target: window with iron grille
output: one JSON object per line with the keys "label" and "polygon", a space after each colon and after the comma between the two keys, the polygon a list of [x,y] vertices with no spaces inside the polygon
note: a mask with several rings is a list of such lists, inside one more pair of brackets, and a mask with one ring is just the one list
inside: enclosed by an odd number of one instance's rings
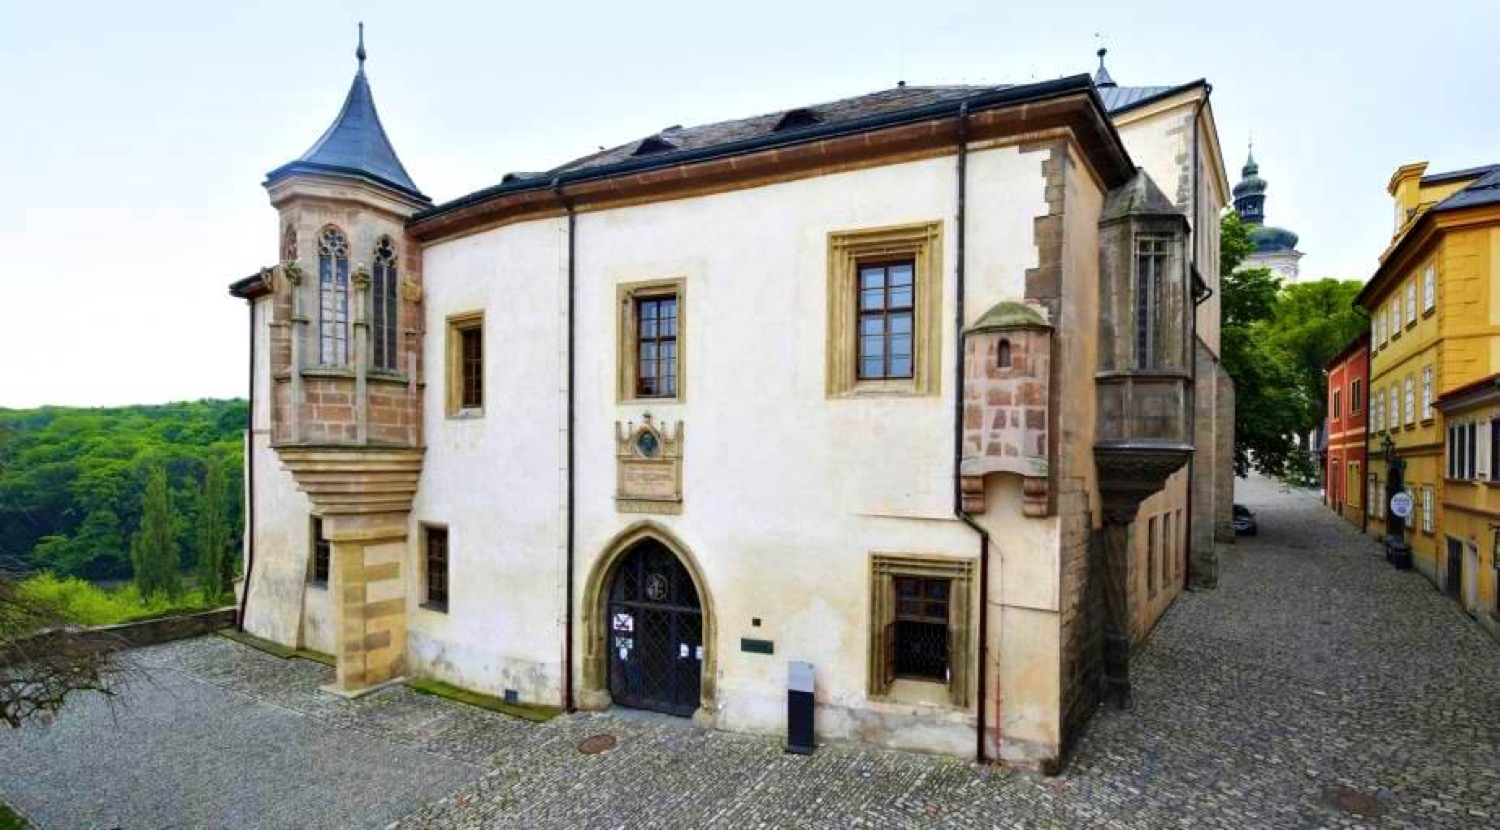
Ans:
{"label": "window with iron grille", "polygon": [[323,531],[323,524],[321,518],[314,516],[311,520],[311,526],[310,530],[312,549],[312,560],[308,580],[311,585],[326,588],[329,582],[331,563],[331,544],[325,537]]}
{"label": "window with iron grille", "polygon": [[446,528],[436,527],[424,527],[424,605],[435,610],[447,611],[449,582],[448,577],[449,552],[448,533]]}
{"label": "window with iron grille", "polygon": [[894,667],[896,677],[934,681],[947,683],[949,679],[949,603],[950,581],[943,579],[895,577],[896,609],[894,622]]}
{"label": "window with iron grille", "polygon": [[329,226],[320,231],[319,241],[319,362],[325,365],[346,365],[349,361],[349,266],[347,237],[337,227]]}
{"label": "window with iron grille", "polygon": [[636,354],[637,360],[636,397],[675,397],[677,393],[678,363],[678,297],[674,294],[643,297],[636,300]]}
{"label": "window with iron grille", "polygon": [[882,263],[860,263],[859,268],[858,315],[858,378],[862,380],[897,378],[911,378],[913,374],[913,325],[916,302],[915,293],[915,261],[909,259]]}
{"label": "window with iron grille", "polygon": [[398,372],[398,342],[399,294],[398,290],[396,253],[390,237],[382,237],[376,244],[373,260],[374,266],[371,284],[372,318],[372,364],[375,368]]}
{"label": "window with iron grille", "polygon": [[911,684],[945,684],[951,704],[960,707],[968,706],[970,690],[969,680],[972,594],[976,561],[970,559],[892,554],[872,555],[869,670],[869,692],[873,697],[897,700],[911,699],[929,702],[931,693]]}
{"label": "window with iron grille", "polygon": [[1135,308],[1136,341],[1135,348],[1137,368],[1145,369],[1155,367],[1157,363],[1157,325],[1159,298],[1158,294],[1167,269],[1170,250],[1170,238],[1163,236],[1141,235],[1135,239],[1136,257]]}

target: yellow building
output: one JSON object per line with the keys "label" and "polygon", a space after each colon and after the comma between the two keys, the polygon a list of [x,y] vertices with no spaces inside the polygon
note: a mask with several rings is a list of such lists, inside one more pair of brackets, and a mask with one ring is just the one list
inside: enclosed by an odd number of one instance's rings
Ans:
{"label": "yellow building", "polygon": [[1391,504],[1385,488],[1393,473],[1382,452],[1388,440],[1404,466],[1404,485],[1413,502],[1404,537],[1411,547],[1413,565],[1439,587],[1462,598],[1465,573],[1474,595],[1465,605],[1495,632],[1495,574],[1489,522],[1500,521],[1500,502],[1490,507],[1486,490],[1473,479],[1500,480],[1500,465],[1489,463],[1490,426],[1469,428],[1458,440],[1474,440],[1472,465],[1453,467],[1446,453],[1451,431],[1439,399],[1461,406],[1465,423],[1499,407],[1475,401],[1471,395],[1452,396],[1500,372],[1500,165],[1425,176],[1426,163],[1401,166],[1387,185],[1394,200],[1395,232],[1378,269],[1354,302],[1371,317],[1369,460],[1366,485],[1372,535],[1386,536]]}
{"label": "yellow building", "polygon": [[1444,491],[1437,584],[1493,636],[1500,640],[1500,594],[1497,590],[1500,538],[1500,443],[1500,378],[1492,375],[1441,396],[1436,404],[1445,419]]}

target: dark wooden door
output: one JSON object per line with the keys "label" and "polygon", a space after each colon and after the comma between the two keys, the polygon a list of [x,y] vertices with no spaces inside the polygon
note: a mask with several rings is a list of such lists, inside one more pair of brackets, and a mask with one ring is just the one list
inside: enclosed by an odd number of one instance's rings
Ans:
{"label": "dark wooden door", "polygon": [[703,649],[701,604],[689,573],[673,553],[658,543],[646,541],[627,553],[612,578],[609,601],[609,635],[610,692],[615,702],[623,706],[653,710],[680,716],[691,716],[700,704]]}

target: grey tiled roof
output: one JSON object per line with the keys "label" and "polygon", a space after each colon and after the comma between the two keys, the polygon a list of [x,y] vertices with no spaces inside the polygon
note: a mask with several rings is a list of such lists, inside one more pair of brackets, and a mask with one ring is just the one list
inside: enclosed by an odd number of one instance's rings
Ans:
{"label": "grey tiled roof", "polygon": [[[584,170],[625,161],[635,155],[643,142],[653,138],[664,141],[673,148],[657,153],[665,156],[668,152],[697,150],[770,134],[789,110],[785,110],[757,116],[691,127],[669,127],[656,134],[576,159],[549,171],[553,174]],[[810,113],[815,120],[812,124],[833,124],[915,108],[939,102],[956,100],[983,92],[1006,88],[1012,85],[974,86],[902,86],[873,93],[796,109]],[[792,135],[799,126],[784,131]]]}
{"label": "grey tiled roof", "polygon": [[1484,175],[1476,181],[1434,206],[1433,211],[1446,211],[1491,204],[1500,203],[1500,166],[1494,166]]}
{"label": "grey tiled roof", "polygon": [[301,171],[327,171],[362,175],[422,200],[427,200],[414,183],[397,156],[384,130],[375,107],[369,84],[362,66],[355,77],[338,116],[314,145],[296,160],[273,171],[267,178],[272,181],[282,176]]}
{"label": "grey tiled roof", "polygon": [[1500,168],[1500,164],[1495,165],[1487,165],[1452,171],[1448,171],[1424,176],[1420,182],[1424,185],[1430,185],[1476,177],[1489,173]]}
{"label": "grey tiled roof", "polygon": [[1097,89],[1106,109],[1111,113],[1117,112],[1182,88],[1178,86],[1156,86],[1134,87],[1108,86]]}

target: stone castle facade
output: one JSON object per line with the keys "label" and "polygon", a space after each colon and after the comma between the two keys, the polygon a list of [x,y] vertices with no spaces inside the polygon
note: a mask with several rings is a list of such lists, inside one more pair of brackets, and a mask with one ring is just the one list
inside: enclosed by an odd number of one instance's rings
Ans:
{"label": "stone castle facade", "polygon": [[258,636],[335,655],[338,694],[357,695],[420,675],[502,697],[574,708],[629,706],[683,715],[712,728],[772,733],[785,729],[787,662],[813,664],[819,735],[1055,768],[1100,700],[1128,701],[1130,652],[1185,586],[1215,584],[1214,542],[1228,532],[1233,394],[1218,360],[1218,218],[1228,196],[1207,84],[1120,88],[1103,72],[1040,83],[992,87],[906,87],[724,123],[669,130],[437,205],[420,191],[396,155],[375,109],[360,44],[358,72],[336,121],[305,155],[271,172],[266,182],[283,240],[278,262],[231,287],[248,304],[254,345],[243,626]]}

